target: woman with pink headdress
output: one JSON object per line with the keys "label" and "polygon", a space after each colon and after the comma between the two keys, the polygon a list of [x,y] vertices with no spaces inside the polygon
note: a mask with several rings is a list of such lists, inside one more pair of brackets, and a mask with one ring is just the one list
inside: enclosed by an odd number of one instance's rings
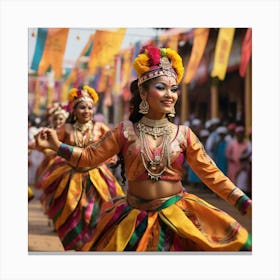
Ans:
{"label": "woman with pink headdress", "polygon": [[128,183],[127,194],[104,204],[104,208],[96,224],[92,238],[80,248],[84,251],[217,251],[251,251],[251,235],[244,227],[228,214],[193,194],[187,192],[181,183],[185,160],[207,186],[232,206],[237,207],[243,215],[251,216],[251,200],[222,173],[206,153],[202,144],[190,128],[184,125],[176,125],[173,121],[176,113],[174,108],[180,94],[179,85],[182,80],[184,71],[182,59],[177,52],[169,48],[159,48],[152,46],[145,46],[134,61],[134,67],[139,78],[131,83],[132,98],[130,105],[131,112],[128,121],[123,121],[93,145],[82,148],[66,144],[59,140],[55,131],[48,128],[43,129],[37,137],[37,142],[39,146],[51,148],[72,165],[78,168],[86,168],[100,163],[116,154],[121,154],[123,158],[123,165]]}

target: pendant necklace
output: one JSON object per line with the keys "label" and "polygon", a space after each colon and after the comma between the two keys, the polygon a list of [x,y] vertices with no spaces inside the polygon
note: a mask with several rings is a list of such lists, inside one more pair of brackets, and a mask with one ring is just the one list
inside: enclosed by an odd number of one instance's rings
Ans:
{"label": "pendant necklace", "polygon": [[[141,148],[141,156],[144,167],[147,172],[150,179],[154,182],[160,180],[161,176],[165,170],[170,164],[170,153],[169,148],[170,136],[172,132],[172,125],[167,119],[155,120],[148,119],[147,117],[142,117],[142,118],[137,125],[139,131]],[[146,134],[151,135],[156,141],[157,137],[162,137],[161,150],[158,148],[156,148],[153,153],[150,148]]]}
{"label": "pendant necklace", "polygon": [[[86,145],[86,139],[88,135],[88,143],[91,143],[93,139],[93,124],[92,120],[91,120],[86,123],[81,123],[77,121],[73,124],[74,132],[74,139],[75,145],[79,146],[80,147],[85,147]],[[82,136],[82,140],[80,140],[79,134],[83,135]]]}

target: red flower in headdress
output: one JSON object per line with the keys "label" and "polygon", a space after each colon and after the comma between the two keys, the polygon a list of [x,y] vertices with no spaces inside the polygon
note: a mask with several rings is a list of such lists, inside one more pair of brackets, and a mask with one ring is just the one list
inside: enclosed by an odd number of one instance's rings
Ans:
{"label": "red flower in headdress", "polygon": [[152,66],[156,66],[160,64],[160,62],[161,54],[159,48],[155,47],[150,45],[151,46],[147,46],[146,49],[149,59],[149,65]]}

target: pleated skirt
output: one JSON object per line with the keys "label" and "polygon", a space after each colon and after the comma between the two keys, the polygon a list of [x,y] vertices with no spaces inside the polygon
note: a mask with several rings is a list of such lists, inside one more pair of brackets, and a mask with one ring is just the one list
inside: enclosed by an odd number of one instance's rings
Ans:
{"label": "pleated skirt", "polygon": [[108,167],[104,164],[92,169],[84,170],[78,170],[69,165],[64,159],[57,157],[53,163],[49,167],[37,185],[38,188],[43,190],[43,195],[41,201],[45,211],[49,218],[53,220],[54,228],[58,235],[63,245],[65,250],[80,250],[84,243],[92,239],[93,230],[100,215],[103,203],[110,201],[112,198],[125,195],[122,188]]}
{"label": "pleated skirt", "polygon": [[246,229],[233,218],[223,211],[201,199],[195,195],[183,192],[185,193],[171,197],[155,210],[151,211],[147,211],[130,206],[125,197],[104,204],[103,212],[96,226],[92,239],[80,248],[83,251],[106,251],[110,252],[133,251],[143,252],[148,251],[251,251],[252,243],[251,236]]}

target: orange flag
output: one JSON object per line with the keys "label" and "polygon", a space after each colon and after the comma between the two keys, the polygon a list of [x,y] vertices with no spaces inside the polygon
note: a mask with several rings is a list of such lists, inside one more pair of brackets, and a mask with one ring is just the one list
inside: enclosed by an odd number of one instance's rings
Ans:
{"label": "orange flag", "polygon": [[235,29],[236,28],[220,28],[216,45],[213,68],[211,73],[211,77],[218,77],[220,81],[221,80],[224,80],[226,73],[228,62],[230,52],[233,40]]}
{"label": "orange flag", "polygon": [[101,68],[101,72],[99,78],[97,82],[96,89],[99,93],[101,92],[105,92],[107,87],[108,75],[108,71],[106,67],[104,65],[103,67],[99,67]]}
{"label": "orange flag", "polygon": [[193,78],[196,72],[204,52],[208,39],[209,32],[209,28],[196,28],[194,32],[194,40],[192,50],[189,61],[186,68],[186,74],[183,83],[188,84]]}
{"label": "orange flag", "polygon": [[241,77],[244,77],[245,75],[247,66],[249,61],[251,57],[252,49],[252,28],[248,28],[245,35],[242,45],[241,54],[241,60],[239,69],[239,73]]}
{"label": "orange flag", "polygon": [[47,40],[46,38],[45,46],[41,61],[40,61],[39,65],[38,74],[41,75],[45,73],[48,69],[50,66],[52,69],[55,73],[55,78],[57,79],[61,77],[62,73],[62,68],[63,58],[66,46],[67,38],[68,38],[69,28],[50,28],[52,29],[48,29]]}
{"label": "orange flag", "polygon": [[114,62],[114,57],[120,50],[126,30],[126,28],[120,28],[116,31],[96,30],[94,37],[94,42],[92,52],[91,52],[88,64],[89,72],[93,73],[97,66],[103,66],[107,64],[112,65]]}
{"label": "orange flag", "polygon": [[113,94],[118,95],[122,94],[121,93],[121,72],[122,62],[121,55],[119,54],[115,56],[115,60],[114,65],[115,65],[114,69],[115,69],[114,75],[114,79]]}
{"label": "orange flag", "polygon": [[126,84],[130,82],[130,76],[132,64],[132,53],[131,49],[126,49],[122,56],[122,65],[121,82],[121,86],[122,88],[125,87]]}

